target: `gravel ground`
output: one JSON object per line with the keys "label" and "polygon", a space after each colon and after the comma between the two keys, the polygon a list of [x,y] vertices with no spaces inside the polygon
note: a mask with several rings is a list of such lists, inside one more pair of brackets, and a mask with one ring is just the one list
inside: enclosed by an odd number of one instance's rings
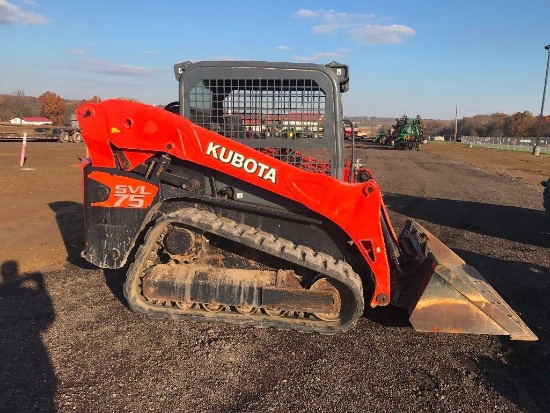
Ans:
{"label": "gravel ground", "polygon": [[0,285],[0,412],[122,412],[195,412],[350,412],[387,410],[409,412],[427,411],[450,412],[546,412],[550,401],[550,325],[547,307],[550,271],[550,224],[542,211],[541,190],[532,186],[421,151],[394,151],[373,144],[357,150],[383,189],[394,227],[399,231],[408,216],[418,220],[469,263],[475,266],[539,336],[538,342],[514,342],[502,337],[416,333],[401,310],[389,308],[368,309],[354,330],[332,337],[259,329],[147,319],[128,310],[122,296],[123,273],[91,268],[77,258],[63,270],[45,273],[35,272],[18,273],[15,260],[2,263],[3,281]]}

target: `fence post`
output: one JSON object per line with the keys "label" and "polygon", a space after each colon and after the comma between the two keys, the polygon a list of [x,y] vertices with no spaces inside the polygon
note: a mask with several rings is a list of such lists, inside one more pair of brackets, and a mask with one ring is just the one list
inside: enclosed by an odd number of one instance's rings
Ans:
{"label": "fence post", "polygon": [[21,150],[20,163],[19,167],[23,167],[23,166],[25,162],[25,155],[27,139],[27,132],[24,132],[23,135],[22,146]]}

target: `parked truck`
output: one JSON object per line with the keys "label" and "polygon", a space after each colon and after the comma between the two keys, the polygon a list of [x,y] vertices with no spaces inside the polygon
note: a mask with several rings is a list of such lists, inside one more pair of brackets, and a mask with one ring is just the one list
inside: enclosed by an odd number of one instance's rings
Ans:
{"label": "parked truck", "polygon": [[27,135],[27,139],[36,140],[56,141],[62,143],[67,143],[71,142],[76,143],[82,142],[82,136],[78,122],[75,115],[72,115],[70,123],[62,126],[46,125],[35,125],[25,124],[21,125],[5,124],[0,124],[0,140],[12,140],[21,139],[26,132]]}

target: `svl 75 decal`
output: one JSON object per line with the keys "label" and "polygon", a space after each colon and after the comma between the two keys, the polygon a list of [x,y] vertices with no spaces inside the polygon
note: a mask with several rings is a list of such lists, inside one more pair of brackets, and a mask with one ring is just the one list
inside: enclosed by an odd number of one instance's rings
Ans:
{"label": "svl 75 decal", "polygon": [[91,206],[123,208],[146,208],[150,206],[154,199],[158,191],[158,187],[150,183],[127,177],[121,176],[115,176],[105,172],[93,171],[87,176],[103,184],[110,189],[109,195],[106,200],[92,203]]}

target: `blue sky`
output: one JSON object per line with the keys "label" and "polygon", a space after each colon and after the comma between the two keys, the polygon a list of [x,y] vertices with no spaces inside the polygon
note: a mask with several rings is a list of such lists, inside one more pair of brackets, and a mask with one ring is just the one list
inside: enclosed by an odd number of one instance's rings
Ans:
{"label": "blue sky", "polygon": [[[403,114],[435,119],[453,119],[457,104],[460,117],[501,112],[510,114],[527,110],[539,115],[547,58],[544,46],[550,43],[550,0],[501,1],[463,0],[416,1],[386,0],[336,1],[186,0],[0,0],[0,93],[13,93],[20,89],[30,96],[38,96],[48,90],[68,99],[126,97],[152,104],[165,104],[177,99],[177,83],[173,75],[173,64],[188,60],[255,60],[326,63],[334,60],[350,65],[350,91],[344,94],[344,114],[348,116],[373,116],[398,117]],[[550,101],[548,97],[544,114],[550,113]]]}

